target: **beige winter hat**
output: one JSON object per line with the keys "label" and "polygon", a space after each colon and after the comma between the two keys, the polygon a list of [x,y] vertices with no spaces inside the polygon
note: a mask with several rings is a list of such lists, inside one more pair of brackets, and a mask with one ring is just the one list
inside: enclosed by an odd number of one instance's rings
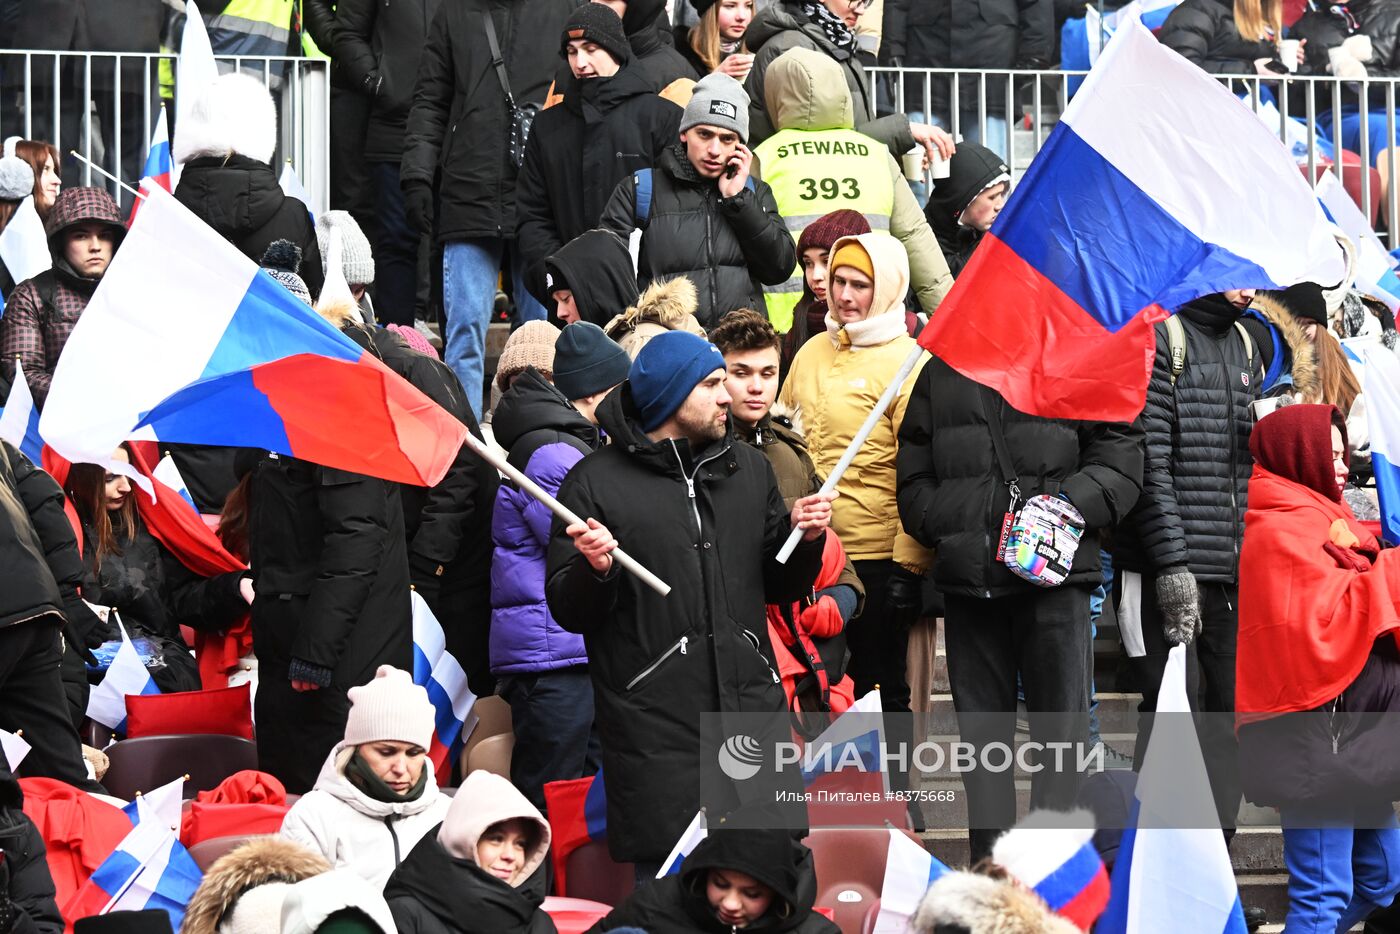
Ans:
{"label": "beige winter hat", "polygon": [[435,711],[424,688],[415,684],[407,672],[388,665],[380,665],[372,682],[349,689],[348,696],[351,703],[343,742],[345,746],[381,741],[396,741],[413,743],[426,749],[430,745],[434,731]]}

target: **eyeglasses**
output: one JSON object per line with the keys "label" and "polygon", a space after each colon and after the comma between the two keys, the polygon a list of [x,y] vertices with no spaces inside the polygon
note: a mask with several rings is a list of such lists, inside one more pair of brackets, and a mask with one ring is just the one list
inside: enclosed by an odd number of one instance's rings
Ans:
{"label": "eyeglasses", "polygon": [[863,14],[869,10],[874,0],[850,0],[849,7],[852,12],[858,14]]}

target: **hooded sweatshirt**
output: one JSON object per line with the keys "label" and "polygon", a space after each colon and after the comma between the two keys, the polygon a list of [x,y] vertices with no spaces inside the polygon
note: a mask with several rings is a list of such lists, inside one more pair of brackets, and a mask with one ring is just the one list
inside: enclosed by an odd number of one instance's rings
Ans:
{"label": "hooded sweatshirt", "polygon": [[[903,299],[908,287],[908,265],[902,246],[887,234],[873,233],[837,240],[831,251],[833,257],[846,243],[859,243],[870,256],[876,277],[870,313],[864,320],[841,326],[829,311],[827,318],[828,340],[810,339],[798,353],[778,398],[785,407],[801,410],[808,448],[820,476],[828,475],[886,388],[888,379],[916,345],[905,326]],[[926,360],[925,356],[910,374],[838,486],[840,495],[834,503],[832,524],[852,561],[891,559],[920,574],[929,566],[930,556],[900,525],[896,503],[896,439],[913,387]]]}
{"label": "hooded sweatshirt", "polygon": [[[953,283],[937,241],[902,173],[901,166],[881,143],[856,131],[852,99],[836,60],[820,52],[798,47],[783,54],[770,66],[765,84],[767,110],[778,133],[755,148],[767,181],[795,241],[807,224],[829,212],[845,208],[860,209],[874,230],[886,230],[906,247],[913,286],[921,308],[931,315]],[[811,176],[815,158],[829,175],[855,178],[856,185],[838,185],[835,198],[818,189],[815,199],[802,180]],[[765,290],[770,293],[770,317],[776,317],[772,294],[800,295],[805,281],[800,263],[787,283]]]}
{"label": "hooded sweatshirt", "polygon": [[624,31],[633,53],[635,66],[645,75],[655,91],[660,92],[679,79],[698,80],[700,76],[684,56],[673,47],[673,37],[666,11],[666,0],[630,0],[623,16]]}
{"label": "hooded sweatshirt", "polygon": [[978,195],[1003,177],[1009,182],[1009,170],[1004,160],[988,149],[974,143],[964,142],[958,144],[956,152],[949,164],[949,176],[936,181],[924,211],[928,223],[936,237],[953,276],[959,275],[983,237],[983,233],[962,224],[959,219],[968,206]]}
{"label": "hooded sweatshirt", "polygon": [[346,766],[357,747],[341,742],[330,752],[313,789],[295,802],[284,819],[280,834],[325,856],[333,868],[351,870],[380,891],[390,876],[425,834],[434,828],[444,817],[452,800],[438,789],[431,760],[424,758],[426,777],[421,795],[414,800],[393,803],[376,800],[355,786],[345,775]]}
{"label": "hooded sweatshirt", "polygon": [[719,921],[705,894],[710,869],[731,870],[746,874],[772,889],[775,897],[766,912],[742,929],[747,932],[800,932],[804,934],[837,934],[838,926],[812,911],[817,885],[811,851],[784,831],[742,830],[714,830],[686,857],[679,874],[667,877],[640,889],[595,926],[592,931],[606,931],[633,925],[654,934],[729,934],[731,927]]}
{"label": "hooded sweatshirt", "polygon": [[631,257],[625,241],[613,231],[599,229],[588,231],[573,239],[544,261],[546,273],[544,302],[553,310],[552,291],[566,287],[571,291],[582,320],[603,326],[614,316],[635,303],[639,294]]}
{"label": "hooded sweatshirt", "polygon": [[56,200],[45,223],[45,230],[54,266],[17,286],[6,303],[0,322],[0,370],[9,382],[14,383],[16,358],[22,366],[36,406],[42,408],[62,349],[101,279],[84,277],[70,265],[65,256],[66,233],[74,226],[95,222],[113,230],[118,249],[126,232],[117,205],[103,189],[92,187],[65,188]]}
{"label": "hooded sweatshirt", "polygon": [[[467,776],[437,833],[425,836],[389,881],[384,893],[401,934],[552,934],[557,929],[540,906],[546,894],[546,873],[540,872],[551,840],[550,827],[541,814],[506,778],[478,770]],[[491,825],[521,817],[537,826],[538,833],[512,885],[486,872],[476,864],[477,842]]]}

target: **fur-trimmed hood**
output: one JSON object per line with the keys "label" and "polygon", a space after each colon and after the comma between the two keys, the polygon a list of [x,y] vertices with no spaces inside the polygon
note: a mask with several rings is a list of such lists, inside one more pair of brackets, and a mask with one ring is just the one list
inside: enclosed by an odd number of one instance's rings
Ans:
{"label": "fur-trimmed hood", "polygon": [[276,111],[270,94],[262,82],[247,74],[237,72],[220,76],[206,88],[177,127],[173,148],[173,159],[182,164],[200,157],[226,158],[238,154],[270,165],[276,148],[278,127]]}
{"label": "fur-trimmed hood", "polygon": [[1292,361],[1291,371],[1294,391],[1306,400],[1316,400],[1321,390],[1320,379],[1314,346],[1307,338],[1303,325],[1285,305],[1273,296],[1265,293],[1258,293],[1250,306],[1264,316],[1270,324],[1277,328],[1288,347]]}
{"label": "fur-trimmed hood", "polygon": [[669,279],[654,281],[643,291],[635,304],[613,318],[605,327],[606,334],[621,345],[631,358],[635,358],[647,341],[668,330],[685,330],[703,338],[707,335],[695,316],[698,305],[698,295],[694,283],[684,275]]}
{"label": "fur-trimmed hood", "polygon": [[953,872],[940,877],[927,891],[910,923],[910,930],[916,934],[1019,934],[1079,934],[1079,929],[1069,921],[1055,915],[1039,897],[1010,880],[1001,880],[969,872]]}
{"label": "fur-trimmed hood", "polygon": [[247,891],[268,883],[293,883],[329,871],[331,867],[322,855],[278,836],[266,836],[254,838],[217,860],[205,874],[188,907],[181,928],[181,934],[217,934],[220,920],[226,916]]}

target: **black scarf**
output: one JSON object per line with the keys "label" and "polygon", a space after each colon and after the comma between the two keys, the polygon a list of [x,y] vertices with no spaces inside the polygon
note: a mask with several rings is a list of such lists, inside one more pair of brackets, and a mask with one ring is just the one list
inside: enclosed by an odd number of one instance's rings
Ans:
{"label": "black scarf", "polygon": [[418,800],[422,795],[426,786],[427,768],[424,767],[416,784],[406,792],[402,794],[395,792],[376,775],[356,749],[346,765],[344,774],[350,783],[372,799],[386,803],[401,803]]}
{"label": "black scarf", "polygon": [[810,21],[821,29],[832,44],[854,54],[856,47],[856,37],[843,20],[834,14],[821,3],[816,0],[802,0],[801,9]]}

